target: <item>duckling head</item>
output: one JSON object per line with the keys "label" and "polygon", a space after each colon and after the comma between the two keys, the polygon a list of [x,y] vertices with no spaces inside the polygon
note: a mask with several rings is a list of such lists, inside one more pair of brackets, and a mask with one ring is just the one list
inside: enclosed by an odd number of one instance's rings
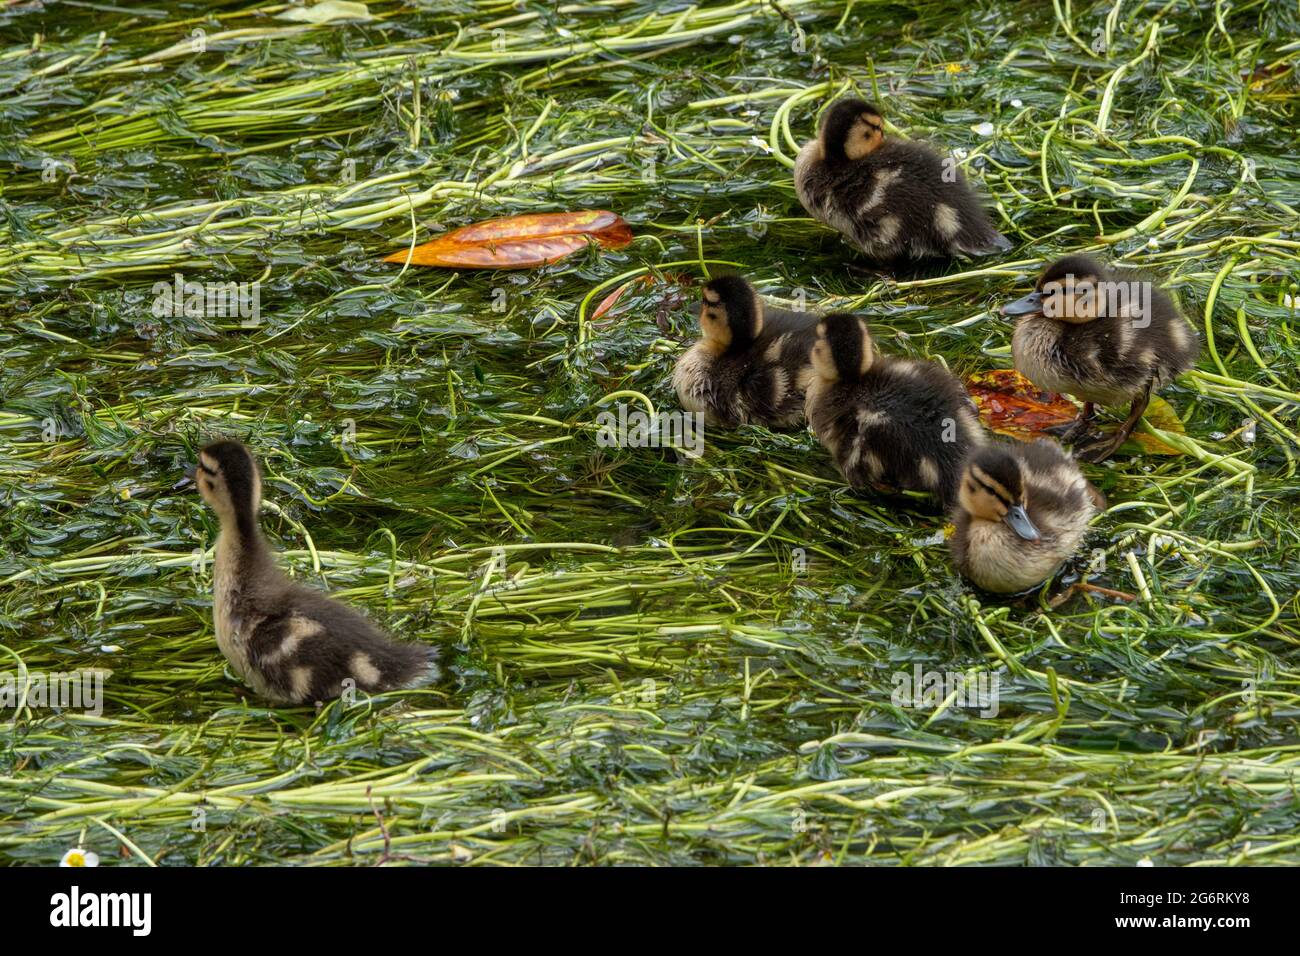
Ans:
{"label": "duckling head", "polygon": [[704,341],[718,354],[731,350],[742,350],[750,346],[761,334],[763,326],[763,302],[748,281],[737,275],[723,275],[710,280],[703,288],[703,296],[699,311],[699,321]]}
{"label": "duckling head", "polygon": [[853,162],[862,159],[877,149],[884,141],[883,119],[879,110],[868,102],[858,98],[845,98],[834,103],[822,117],[819,132],[819,138],[823,159],[830,164]]}
{"label": "duckling head", "polygon": [[1010,317],[1041,316],[1079,324],[1092,321],[1103,314],[1107,298],[1102,288],[1106,274],[1104,267],[1093,258],[1083,255],[1070,255],[1050,263],[1039,278],[1034,292],[1003,307],[1002,313]]}
{"label": "duckling head", "polygon": [[875,358],[872,338],[866,322],[856,315],[845,313],[833,313],[824,317],[817,326],[816,339],[810,354],[810,362],[815,373],[823,382],[831,383],[843,380],[853,381],[862,377],[871,367]]}
{"label": "duckling head", "polygon": [[1038,541],[1042,535],[1027,514],[1024,482],[1018,460],[1009,452],[996,446],[989,446],[976,451],[966,463],[958,493],[958,506],[973,518],[989,522],[1004,522],[1024,541]]}
{"label": "duckling head", "polygon": [[251,452],[237,440],[220,440],[209,444],[201,450],[195,470],[195,480],[202,498],[212,507],[224,525],[237,527],[244,532],[254,529],[260,501],[260,470]]}

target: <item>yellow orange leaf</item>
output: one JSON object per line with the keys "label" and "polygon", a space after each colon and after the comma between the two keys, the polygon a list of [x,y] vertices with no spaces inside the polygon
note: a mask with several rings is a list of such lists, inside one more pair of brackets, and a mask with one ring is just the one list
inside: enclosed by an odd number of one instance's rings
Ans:
{"label": "yellow orange leaf", "polygon": [[630,225],[621,217],[604,209],[579,212],[528,214],[491,220],[459,228],[410,250],[403,250],[385,257],[385,262],[464,269],[519,269],[534,268],[553,263],[588,246],[593,241],[605,248],[616,249],[628,245],[633,239]]}
{"label": "yellow orange leaf", "polygon": [[[1185,433],[1184,425],[1173,408],[1165,400],[1158,396],[1152,396],[1144,415],[1145,419],[1153,426],[1165,432],[1181,434]],[[1152,435],[1140,430],[1135,430],[1126,443],[1125,448],[1135,443],[1149,454],[1170,455],[1182,455],[1181,451],[1171,447]]]}

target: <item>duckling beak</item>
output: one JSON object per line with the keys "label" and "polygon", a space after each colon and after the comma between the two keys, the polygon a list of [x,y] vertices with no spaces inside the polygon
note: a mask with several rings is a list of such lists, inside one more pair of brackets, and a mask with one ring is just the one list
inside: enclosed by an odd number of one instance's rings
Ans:
{"label": "duckling beak", "polygon": [[1013,302],[1004,305],[1001,311],[1004,316],[1018,316],[1042,313],[1042,292],[1035,291]]}
{"label": "duckling beak", "polygon": [[1028,541],[1038,541],[1042,536],[1029,517],[1024,507],[1020,505],[1015,505],[1010,508],[1005,516],[1004,520],[1018,536]]}

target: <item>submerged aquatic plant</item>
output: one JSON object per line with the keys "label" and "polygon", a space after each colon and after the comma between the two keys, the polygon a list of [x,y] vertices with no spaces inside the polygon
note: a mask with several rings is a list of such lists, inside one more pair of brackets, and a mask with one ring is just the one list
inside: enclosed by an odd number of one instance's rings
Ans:
{"label": "submerged aquatic plant", "polygon": [[[1298,862],[1297,366],[1296,103],[1294,6],[1135,3],[1121,8],[1006,4],[739,2],[704,7],[619,0],[561,5],[368,3],[368,19],[281,20],[284,5],[211,3],[205,15],[10,5],[0,12],[0,149],[9,168],[0,193],[0,667],[22,686],[36,673],[104,670],[103,714],[21,703],[0,713],[0,859],[50,864],[68,849],[133,863],[994,863],[1185,864]],[[740,268],[773,298],[865,312],[891,351],[940,359],[962,376],[1009,366],[1009,329],[995,310],[1052,256],[1085,248],[1160,275],[1207,338],[1200,366],[1165,393],[1186,433],[1145,426],[1173,455],[1124,456],[1088,472],[1112,503],[1066,576],[1091,585],[1051,611],[1047,591],[1019,604],[982,599],[955,577],[931,506],[851,494],[808,434],[708,433],[705,454],[601,445],[599,415],[624,403],[651,416],[673,406],[668,372],[691,328],[692,284],[718,268]],[[299,709],[274,709],[244,693],[213,643],[210,609],[212,518],[178,478],[204,440],[220,433],[246,440],[266,467],[266,534],[298,577],[327,587],[403,637],[442,645],[452,678],[437,688]],[[798,207],[789,170],[823,103],[847,91],[888,103],[890,122],[951,152],[990,198],[1018,254],[882,277]],[[493,216],[608,208],[631,223],[634,241],[526,272],[442,272],[382,263],[381,256]],[[257,283],[258,310],[207,309],[208,284]],[[205,286],[202,313],[152,307],[175,275]],[[997,707],[962,706],[949,674],[997,687]],[[918,665],[946,694],[893,694]]]}

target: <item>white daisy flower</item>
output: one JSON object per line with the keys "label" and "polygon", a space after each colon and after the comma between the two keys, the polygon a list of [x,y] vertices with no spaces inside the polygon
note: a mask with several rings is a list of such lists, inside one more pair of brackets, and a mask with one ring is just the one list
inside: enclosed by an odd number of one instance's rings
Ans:
{"label": "white daisy flower", "polygon": [[95,853],[79,848],[74,848],[66,851],[59,864],[60,867],[98,867],[99,859]]}

